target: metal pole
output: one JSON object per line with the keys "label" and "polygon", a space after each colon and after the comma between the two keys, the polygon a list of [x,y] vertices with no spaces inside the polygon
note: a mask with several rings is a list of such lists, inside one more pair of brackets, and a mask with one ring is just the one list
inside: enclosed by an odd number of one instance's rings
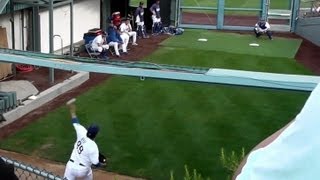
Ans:
{"label": "metal pole", "polygon": [[183,6],[183,0],[179,0],[179,7],[178,12],[179,10],[178,21],[178,25],[179,27],[182,23],[183,15],[183,9],[182,11],[181,6]]}
{"label": "metal pole", "polygon": [[[53,33],[53,0],[50,0],[49,3],[49,53],[53,54],[54,52]],[[54,70],[55,69],[51,68],[49,70],[49,81],[52,85],[54,82]]]}
{"label": "metal pole", "polygon": [[73,49],[74,51],[73,44],[73,0],[71,0],[70,3],[70,56],[73,56],[73,52],[74,54]]}
{"label": "metal pole", "polygon": [[25,24],[24,20],[25,22],[24,13],[25,15],[24,10],[19,11],[21,12],[21,27],[22,25],[21,29],[22,27],[21,36],[21,40],[22,38],[21,42],[22,46],[21,47],[22,50],[25,50],[24,44],[25,42],[24,37],[25,39],[25,33],[24,32],[25,28]]}
{"label": "metal pole", "polygon": [[10,12],[11,16],[10,20],[11,24],[11,31],[12,45],[12,49],[15,49],[15,33],[14,18],[14,4],[12,0],[10,2]]}
{"label": "metal pole", "polygon": [[175,15],[175,27],[178,27],[179,23],[178,23],[179,9],[180,9],[179,2],[181,0],[176,0],[175,3],[175,10],[176,8]]}
{"label": "metal pole", "polygon": [[262,9],[260,18],[264,20],[268,21],[268,13],[270,6],[270,0],[261,0],[261,9]]}
{"label": "metal pole", "polygon": [[225,1],[223,0],[218,0],[218,7],[217,22],[217,29],[223,29],[224,21],[224,15]]}
{"label": "metal pole", "polygon": [[32,27],[32,40],[31,38],[32,44],[32,50],[38,52],[42,51],[41,50],[41,37],[40,21],[39,10],[39,6],[37,5],[38,6],[33,6],[32,13],[32,24],[31,29]]}
{"label": "metal pole", "polygon": [[102,30],[104,30],[105,32],[106,28],[106,20],[107,16],[106,9],[107,6],[106,5],[107,2],[105,0],[101,0],[101,8],[100,8],[102,16],[101,19],[101,26]]}
{"label": "metal pole", "polygon": [[59,35],[55,35],[52,37],[56,38],[54,37],[59,37],[60,39],[61,53],[62,56],[64,54],[63,49],[64,45],[63,47],[63,40],[61,36]]}
{"label": "metal pole", "polygon": [[292,13],[291,26],[290,30],[291,32],[295,32],[297,27],[297,22],[299,18],[300,2],[300,0],[294,0],[293,3]]}
{"label": "metal pole", "polygon": [[[14,4],[12,0],[10,2],[10,10],[11,16],[10,20],[11,24],[11,30],[12,36],[11,34],[12,42],[12,49],[15,49],[15,32],[14,17]],[[16,65],[14,62],[11,67],[12,72],[15,77],[16,75]]]}

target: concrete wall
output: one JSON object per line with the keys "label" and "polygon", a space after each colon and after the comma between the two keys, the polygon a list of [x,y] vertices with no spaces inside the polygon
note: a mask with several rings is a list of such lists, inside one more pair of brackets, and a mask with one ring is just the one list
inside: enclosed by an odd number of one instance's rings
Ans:
{"label": "concrete wall", "polygon": [[[74,38],[74,42],[77,42],[83,39],[83,34],[90,29],[95,28],[100,28],[100,0],[84,0],[82,1],[76,1],[74,4]],[[54,34],[62,36],[64,46],[70,45],[70,9],[69,5],[65,6],[54,8]],[[41,31],[41,52],[49,53],[49,15],[48,11],[40,11]],[[57,37],[55,37],[54,42],[54,50],[60,49],[61,47],[60,39]]]}
{"label": "concrete wall", "polygon": [[[16,11],[14,16],[15,36],[15,48],[18,49],[22,49],[22,47],[26,47],[26,41],[24,41],[24,45],[22,45],[22,41],[23,42],[21,39],[22,35],[22,29],[23,29],[24,33],[27,34],[27,29],[22,27],[22,14],[24,14],[20,11]],[[0,26],[6,28],[7,37],[8,43],[8,47],[11,48],[12,48],[12,31],[10,19],[11,18],[10,14],[3,14],[5,15],[0,15]],[[26,26],[27,19],[26,16],[24,20]],[[26,40],[26,37],[25,38]]]}
{"label": "concrete wall", "polygon": [[302,18],[298,19],[296,27],[295,33],[307,39],[317,45],[320,46],[320,35],[319,37],[320,31],[320,17],[311,17],[307,18]]}
{"label": "concrete wall", "polygon": [[[74,14],[73,18],[74,22],[74,42],[82,41],[84,33],[93,28],[100,28],[100,0],[79,0],[74,2]],[[64,46],[70,46],[70,10],[69,5],[63,6],[54,8],[54,34],[62,37]],[[22,27],[21,18],[22,14],[24,14],[19,11],[15,13],[15,43],[16,49],[22,49],[23,46],[26,50],[27,38],[27,32],[28,28],[27,26],[28,18],[27,13],[24,13],[25,18],[25,28]],[[49,15],[47,10],[44,9],[40,11],[41,33],[41,52],[48,53],[49,51]],[[7,31],[7,36],[8,40],[9,48],[12,48],[12,38],[10,18],[10,14],[6,14],[4,15],[0,15],[0,26],[5,27]],[[56,37],[54,39],[54,49],[55,51],[61,48],[60,38]],[[22,30],[23,28],[25,33],[24,41],[24,45],[22,45]]]}

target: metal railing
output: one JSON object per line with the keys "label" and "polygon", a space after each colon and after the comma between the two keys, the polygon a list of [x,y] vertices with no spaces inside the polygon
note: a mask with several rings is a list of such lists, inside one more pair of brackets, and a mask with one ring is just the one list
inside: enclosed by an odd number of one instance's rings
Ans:
{"label": "metal railing", "polygon": [[52,173],[47,171],[48,170],[42,169],[42,170],[38,168],[23,163],[15,160],[12,160],[8,158],[1,156],[0,156],[7,164],[11,164],[14,166],[14,170],[15,174],[19,179],[20,180],[63,180],[63,178]]}
{"label": "metal railing", "polygon": [[0,91],[0,122],[5,120],[2,118],[2,114],[11,110],[17,107],[18,105],[17,96],[16,92],[4,92]]}

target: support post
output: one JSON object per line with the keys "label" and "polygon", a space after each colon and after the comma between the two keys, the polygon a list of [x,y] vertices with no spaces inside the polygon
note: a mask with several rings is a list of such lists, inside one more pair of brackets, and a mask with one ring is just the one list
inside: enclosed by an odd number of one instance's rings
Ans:
{"label": "support post", "polygon": [[268,13],[270,6],[270,0],[261,0],[261,9],[262,9],[261,13],[260,18],[267,21],[268,19]]}
{"label": "support post", "polygon": [[101,15],[102,13],[101,22],[101,29],[104,31],[106,31],[107,25],[107,21],[106,23],[107,19],[107,14],[106,10],[107,12],[106,8],[107,10],[107,4],[106,6],[107,1],[105,0],[101,0]]}
{"label": "support post", "polygon": [[12,49],[15,49],[15,33],[14,18],[14,5],[13,1],[10,1],[10,14],[11,18],[10,16],[11,27],[11,31],[12,45]]}
{"label": "support post", "polygon": [[25,42],[25,17],[24,17],[25,15],[24,10],[19,11],[21,12],[21,24],[22,28],[21,33],[21,45],[22,43],[21,48],[23,50],[25,50],[25,44],[24,46]]}
{"label": "support post", "polygon": [[74,51],[73,44],[73,40],[74,42],[73,37],[73,32],[74,34],[73,29],[73,0],[71,0],[70,3],[70,56],[73,56],[73,52],[74,54],[73,49]]}
{"label": "support post", "polygon": [[176,0],[176,9],[175,14],[176,12],[175,19],[175,27],[178,27],[180,23],[179,21],[180,11],[180,0]]}
{"label": "support post", "polygon": [[32,50],[38,52],[42,51],[41,50],[41,39],[40,24],[39,7],[40,6],[33,6],[32,11]]}
{"label": "support post", "polygon": [[178,13],[179,11],[178,20],[178,25],[179,27],[182,23],[183,15],[183,10],[181,8],[183,5],[184,0],[179,0],[179,6]]}
{"label": "support post", "polygon": [[225,4],[225,0],[218,0],[217,9],[218,7],[217,13],[218,11],[217,16],[217,29],[221,30],[222,28],[223,30],[224,22],[224,12]]}
{"label": "support post", "polygon": [[[54,49],[53,36],[54,36],[53,29],[53,0],[50,0],[49,3],[49,53],[52,54],[54,53]],[[53,84],[54,82],[54,70],[55,69],[51,68],[49,70],[49,83]]]}
{"label": "support post", "polygon": [[296,30],[296,25],[299,17],[300,1],[301,0],[294,0],[293,3],[292,11],[291,22],[290,27],[291,25],[290,30],[291,32],[295,32]]}
{"label": "support post", "polygon": [[[10,12],[11,18],[10,16],[11,27],[11,31],[12,45],[12,49],[15,49],[15,32],[14,17],[14,4],[12,0],[10,2]],[[16,66],[14,62],[11,67],[12,71],[14,76],[16,76],[16,68],[15,68]]]}

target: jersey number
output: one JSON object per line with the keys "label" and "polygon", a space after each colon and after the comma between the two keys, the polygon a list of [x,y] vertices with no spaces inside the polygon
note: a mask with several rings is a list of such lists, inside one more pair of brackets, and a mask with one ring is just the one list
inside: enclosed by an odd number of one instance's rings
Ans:
{"label": "jersey number", "polygon": [[81,154],[83,150],[83,146],[80,140],[79,142],[78,140],[77,145],[77,150],[78,154]]}

